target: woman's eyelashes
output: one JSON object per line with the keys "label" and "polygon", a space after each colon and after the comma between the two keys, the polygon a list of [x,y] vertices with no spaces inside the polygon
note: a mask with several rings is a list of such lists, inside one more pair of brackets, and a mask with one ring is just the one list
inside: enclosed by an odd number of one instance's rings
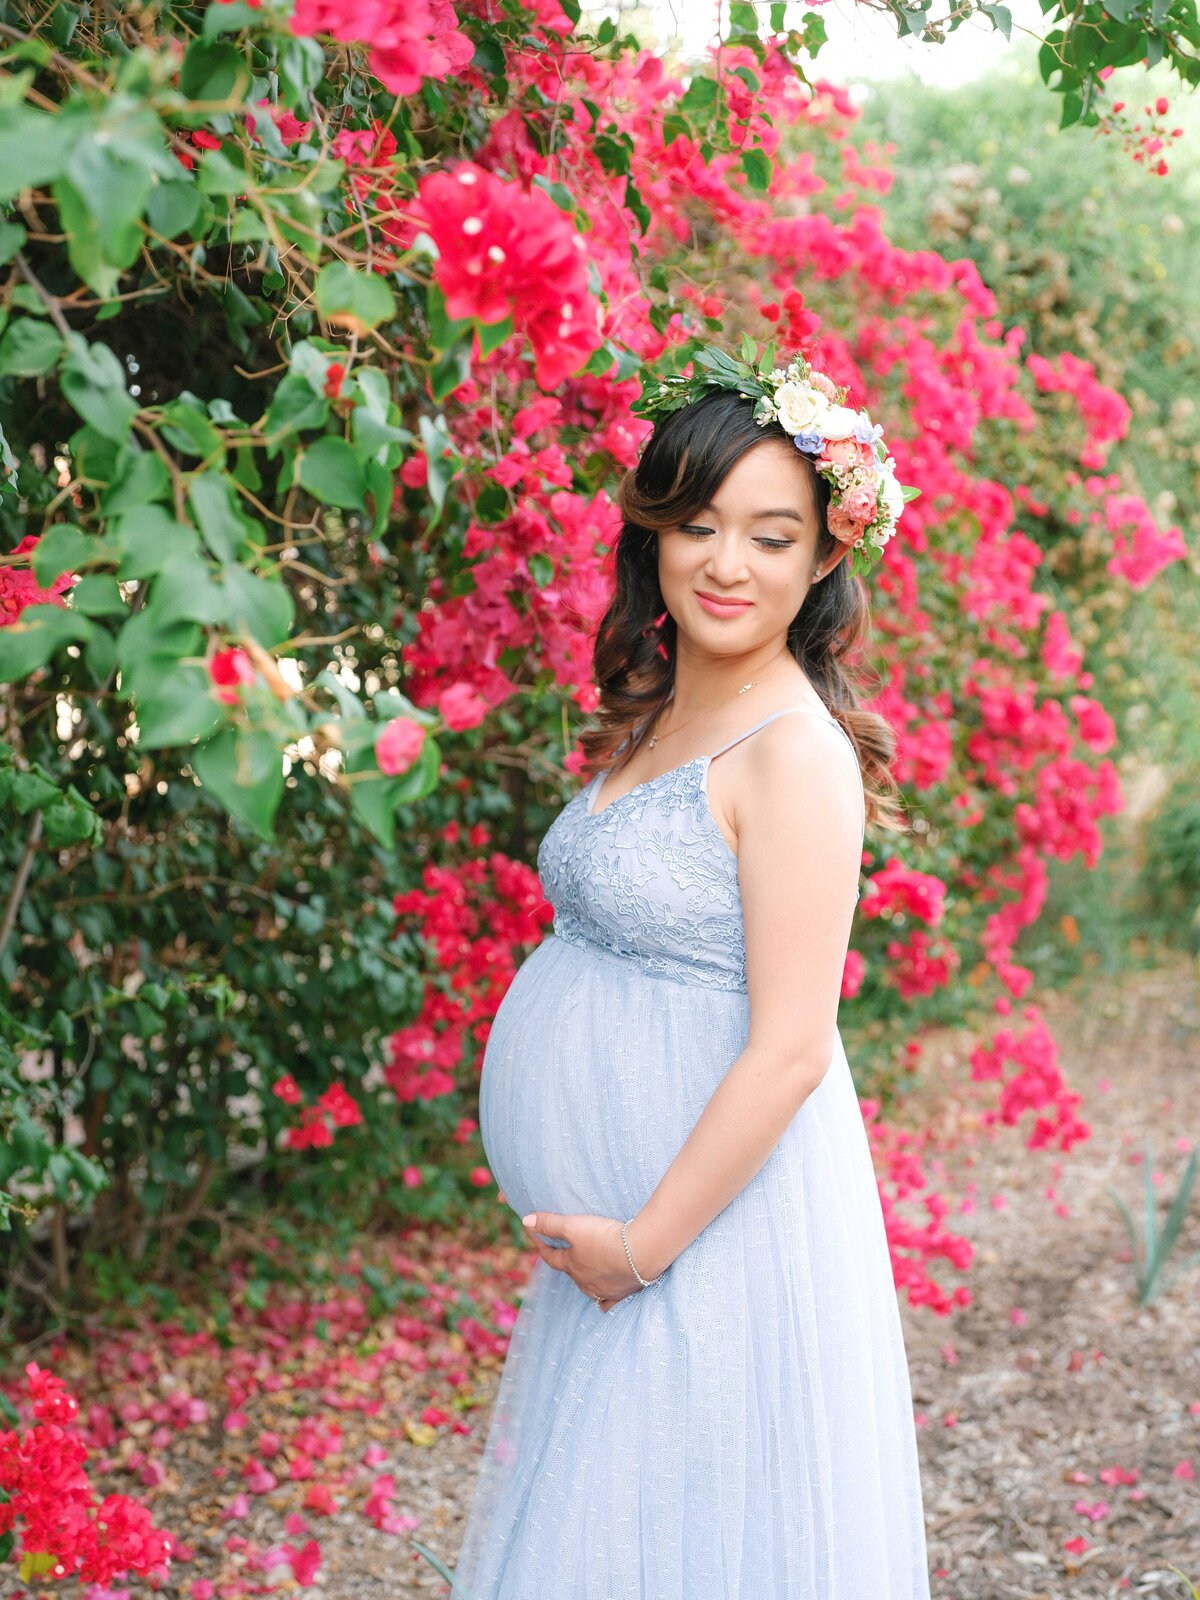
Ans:
{"label": "woman's eyelashes", "polygon": [[[761,537],[756,540],[762,547],[770,549],[786,549],[791,547],[796,541],[789,539],[771,539],[767,537]],[[706,535],[712,533],[712,529],[691,525],[681,525],[680,531],[690,535]]]}

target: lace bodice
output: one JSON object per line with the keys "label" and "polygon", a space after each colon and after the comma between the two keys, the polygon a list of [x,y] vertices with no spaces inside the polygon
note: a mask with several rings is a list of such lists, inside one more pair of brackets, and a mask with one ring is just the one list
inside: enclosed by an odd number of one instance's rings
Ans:
{"label": "lace bodice", "polygon": [[[806,706],[776,711],[716,750],[655,776],[593,810],[606,773],[598,773],[560,812],[542,839],[536,859],[540,878],[554,910],[553,933],[562,940],[636,962],[644,971],[689,984],[736,991],[746,990],[746,963],[741,898],[736,856],[710,810],[707,789],[708,767],[716,757],[775,718],[790,713],[822,714]],[[848,739],[839,723],[825,716]]]}

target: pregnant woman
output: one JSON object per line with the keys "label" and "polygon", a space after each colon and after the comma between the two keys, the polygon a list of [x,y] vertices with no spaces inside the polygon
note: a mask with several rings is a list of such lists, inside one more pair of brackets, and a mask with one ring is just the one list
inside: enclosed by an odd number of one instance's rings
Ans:
{"label": "pregnant woman", "polygon": [[489,1166],[539,1254],[515,1324],[455,1575],[463,1600],[926,1600],[929,1594],[919,1469],[907,1362],[878,1189],[837,1015],[867,821],[900,829],[890,726],[860,707],[847,656],[862,648],[869,619],[861,577],[882,552],[906,500],[875,424],[801,357],[776,368],[771,346],[758,367],[711,348],[644,398],[655,429],[621,489],[615,593],[599,627],[594,653],[599,725],[581,738],[596,773],[556,817],[538,849],[538,871],[555,912],[553,930],[520,967],[493,1021],[481,1074],[481,1132]]}

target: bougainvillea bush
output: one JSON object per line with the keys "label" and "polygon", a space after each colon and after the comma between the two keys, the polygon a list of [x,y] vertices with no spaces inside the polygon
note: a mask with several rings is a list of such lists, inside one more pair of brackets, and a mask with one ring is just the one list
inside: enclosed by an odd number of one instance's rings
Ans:
{"label": "bougainvillea bush", "polygon": [[842,1023],[875,1153],[897,1280],[911,1301],[944,1313],[969,1299],[970,1242],[954,1233],[902,1104],[928,1026],[970,1025],[960,1076],[995,1088],[989,1115],[1034,1148],[1068,1151],[1088,1134],[1015,943],[1036,922],[1054,861],[1099,857],[1103,818],[1120,808],[1112,720],[1040,569],[1046,544],[1075,529],[1093,586],[1144,586],[1184,553],[1180,528],[1158,526],[1133,481],[1105,466],[1130,410],[1084,359],[1029,350],[972,263],[892,246],[873,201],[889,187],[888,151],[853,143],[854,106],[811,68],[825,30],[814,12],[784,34],[782,8],[729,7],[729,36],[708,62],[680,71],[608,22],[584,32],[569,0],[372,7],[350,0],[232,2],[142,14],[10,6],[0,110],[2,494],[0,498],[0,802],[7,878],[0,957],[9,987],[0,1086],[13,1255],[36,1248],[60,1295],[98,1247],[161,1268],[188,1238],[214,1243],[244,1207],[504,1219],[473,1116],[481,1046],[507,980],[550,923],[531,859],[537,838],[583,773],[577,731],[594,706],[589,643],[611,587],[612,491],[647,431],[631,410],[643,368],[680,369],[700,342],[753,339],[807,352],[883,420],[901,480],[922,488],[873,580],[875,706],[895,724],[910,831],[869,840],[868,876],[843,985]]}
{"label": "bougainvillea bush", "polygon": [[[0,1429],[0,1563],[19,1551],[18,1574],[25,1583],[40,1577],[52,1581],[72,1576],[101,1586],[130,1571],[164,1577],[169,1571],[174,1537],[154,1525],[148,1509],[123,1494],[110,1494],[97,1504],[86,1470],[89,1452],[78,1432],[79,1405],[59,1378],[32,1361],[25,1364],[28,1423],[17,1413],[10,1418],[17,1426]],[[0,1393],[0,1411],[15,1413],[16,1407]]]}

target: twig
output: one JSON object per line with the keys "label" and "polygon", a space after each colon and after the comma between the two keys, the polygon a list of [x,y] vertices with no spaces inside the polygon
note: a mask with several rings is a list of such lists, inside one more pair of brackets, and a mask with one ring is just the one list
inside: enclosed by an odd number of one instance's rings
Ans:
{"label": "twig", "polygon": [[21,859],[12,883],[5,908],[3,920],[0,924],[0,955],[2,955],[14,927],[18,910],[32,866],[33,860],[43,829],[43,816],[40,808],[33,814]]}

